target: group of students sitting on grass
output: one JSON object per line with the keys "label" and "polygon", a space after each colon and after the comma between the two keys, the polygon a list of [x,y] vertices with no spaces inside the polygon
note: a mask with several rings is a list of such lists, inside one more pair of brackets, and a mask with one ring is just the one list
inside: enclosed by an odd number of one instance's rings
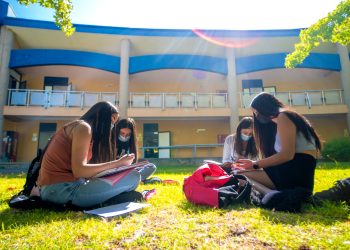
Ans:
{"label": "group of students sitting on grass", "polygon": [[[115,184],[111,185],[98,178],[92,178],[103,171],[134,163],[138,160],[136,126],[134,120],[130,118],[119,120],[119,113],[117,107],[108,102],[99,102],[92,107],[79,119],[65,125],[57,131],[48,144],[41,161],[41,166],[37,182],[37,193],[42,200],[57,204],[63,204],[70,203],[79,207],[92,207],[117,197],[125,193],[134,192],[140,182],[145,181],[156,171],[156,166],[150,163],[131,171]],[[243,118],[238,125],[236,133],[227,137],[225,141],[222,168],[229,173],[234,169],[257,170],[244,173],[253,184],[253,187],[263,194],[267,193],[273,190],[282,190],[300,187],[312,194],[317,155],[321,148],[320,138],[308,120],[303,116],[286,108],[279,100],[269,93],[261,93],[254,98],[251,104],[252,116]]]}

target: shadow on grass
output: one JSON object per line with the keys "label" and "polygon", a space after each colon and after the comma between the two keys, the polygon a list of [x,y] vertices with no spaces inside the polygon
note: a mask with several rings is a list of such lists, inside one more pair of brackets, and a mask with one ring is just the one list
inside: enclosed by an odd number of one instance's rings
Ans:
{"label": "shadow on grass", "polygon": [[189,175],[200,166],[189,165],[191,166],[158,166],[157,169],[156,174],[184,174]]}
{"label": "shadow on grass", "polygon": [[261,209],[260,213],[264,220],[274,223],[279,224],[279,223],[291,225],[307,224],[314,223],[327,226],[335,224],[339,222],[345,222],[349,220],[348,218],[350,210],[350,207],[344,204],[339,204],[327,202],[319,206],[315,206],[308,204],[303,205],[302,213],[296,213],[280,212],[271,210]]}
{"label": "shadow on grass", "polygon": [[350,169],[350,162],[331,162],[321,161],[319,162],[318,163],[316,169],[333,169],[331,170],[340,169],[344,170],[346,169]]}
{"label": "shadow on grass", "polygon": [[256,207],[250,204],[243,203],[239,204],[231,205],[226,208],[222,208],[218,209],[213,207],[207,206],[195,205],[186,200],[183,200],[181,204],[178,205],[179,208],[186,212],[193,213],[201,213],[211,211],[215,211],[220,214],[224,214],[232,210],[239,211],[243,211],[247,209],[256,208]]}
{"label": "shadow on grass", "polygon": [[0,173],[0,178],[13,179],[20,179],[25,178],[27,173],[21,172],[19,173]]}
{"label": "shadow on grass", "polygon": [[89,216],[85,215],[82,211],[59,211],[48,209],[41,209],[25,210],[13,209],[8,207],[0,212],[0,220],[2,224],[2,230],[9,230],[22,227],[23,226],[34,225],[36,224],[49,223],[53,221],[58,221],[83,219],[87,219]]}
{"label": "shadow on grass", "polygon": [[349,220],[348,218],[350,210],[350,207],[344,204],[338,204],[327,202],[321,206],[315,207],[310,204],[305,204],[301,213],[292,213],[276,211],[266,209],[255,206],[251,204],[246,204],[244,203],[240,204],[232,205],[224,209],[217,209],[212,207],[206,206],[195,205],[185,200],[177,206],[187,213],[199,214],[209,212],[216,211],[217,214],[223,215],[228,212],[233,210],[238,211],[244,211],[250,209],[258,209],[261,216],[262,220],[268,221],[275,224],[286,224],[295,226],[295,225],[316,223],[314,224],[329,226],[341,222],[345,222]]}

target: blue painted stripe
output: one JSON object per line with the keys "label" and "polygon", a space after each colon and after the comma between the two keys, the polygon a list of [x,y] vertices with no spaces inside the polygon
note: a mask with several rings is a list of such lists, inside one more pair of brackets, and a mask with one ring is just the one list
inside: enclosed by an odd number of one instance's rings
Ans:
{"label": "blue painted stripe", "polygon": [[227,75],[227,63],[225,58],[220,58],[207,56],[189,55],[148,55],[146,56],[138,56],[130,58],[130,66],[129,68],[130,74],[146,71],[165,69],[187,69],[200,70],[212,72]]}
{"label": "blue painted stripe", "polygon": [[[29,67],[35,66],[56,65],[69,65],[95,68],[119,74],[120,72],[120,57],[92,52],[66,50],[39,49],[23,49],[11,51],[10,68]],[[227,62],[225,58],[212,57],[208,56],[188,55],[148,55],[144,56],[136,56],[130,58],[129,73],[133,74],[148,71],[166,69],[184,69],[201,70],[226,75],[227,73]],[[236,59],[236,68],[237,74],[241,74],[271,69],[284,68],[284,64],[286,53],[279,53],[277,54],[269,54],[246,57]],[[340,60],[338,54],[330,54],[312,53],[302,64],[297,67],[302,68],[322,69],[336,71],[341,71]]]}
{"label": "blue painted stripe", "polygon": [[6,17],[8,12],[9,4],[6,2],[0,0],[0,25],[2,25],[4,21],[4,20]]}
{"label": "blue painted stripe", "polygon": [[11,56],[9,66],[10,68],[29,67],[34,66],[57,65],[67,65],[87,67],[95,68],[112,72],[120,74],[120,59],[119,57],[103,54],[92,52],[77,51],[69,50],[38,49],[21,49],[19,50],[11,50]]}
{"label": "blue painted stripe", "polygon": [[[236,70],[237,74],[242,74],[246,73],[279,68],[284,68],[285,58],[288,53],[277,53],[275,54],[269,54],[252,56],[240,58],[236,58]],[[302,64],[297,66],[299,68],[305,68],[322,69],[336,71],[340,71],[341,69],[339,55],[337,54],[311,53],[304,61]]]}
{"label": "blue painted stripe", "polygon": [[[181,29],[157,29],[135,28],[128,28],[104,26],[87,25],[79,24],[74,24],[77,32],[91,33],[110,34],[120,35],[139,36],[148,36],[175,37],[194,37],[198,36],[191,30]],[[206,35],[212,37],[240,37],[238,38],[247,37],[294,37],[299,35],[301,29],[292,29],[288,30],[200,30]],[[35,20],[26,19],[10,17],[6,17],[4,20],[4,24],[9,26],[13,26],[42,29],[59,30],[54,22]]]}

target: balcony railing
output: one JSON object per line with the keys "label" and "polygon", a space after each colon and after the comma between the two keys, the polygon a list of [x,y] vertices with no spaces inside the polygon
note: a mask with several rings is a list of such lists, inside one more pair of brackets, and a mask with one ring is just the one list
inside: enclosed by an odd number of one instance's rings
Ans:
{"label": "balcony railing", "polygon": [[114,92],[91,92],[69,91],[53,91],[33,90],[27,89],[23,90],[13,89],[9,89],[8,102],[8,106],[41,106],[46,108],[53,107],[81,107],[79,108],[90,107],[100,101],[109,101],[117,106],[119,98],[118,93]]}
{"label": "balcony railing", "polygon": [[134,108],[160,108],[164,109],[169,108],[223,108],[228,107],[228,102],[227,93],[187,93],[179,92],[177,93],[130,93],[129,100],[129,107]]}
{"label": "balcony railing", "polygon": [[[299,91],[279,92],[271,93],[283,103],[289,106],[308,106],[310,109],[312,106],[323,105],[335,105],[344,104],[343,94],[343,90],[337,89],[332,89],[328,90],[317,90]],[[241,107],[243,108],[249,108],[252,100],[258,93],[240,93]]]}
{"label": "balcony railing", "polygon": [[[119,93],[115,92],[92,92],[70,91],[51,91],[23,89],[8,89],[8,106],[41,106],[46,108],[55,107],[78,107],[82,109],[86,107],[90,107],[100,101],[109,101],[114,104],[119,105]],[[227,93],[201,93],[189,92],[167,93],[154,93],[134,92],[129,94],[129,108],[159,108],[163,109],[182,108],[191,108],[195,109],[206,108],[228,108],[228,97]],[[291,106],[305,106],[310,107],[320,105],[331,105],[344,104],[343,95],[343,91],[339,89],[334,89],[330,90],[317,90],[280,92],[272,93],[285,104]],[[259,93],[240,93],[239,96],[240,107],[245,108],[249,108],[251,100]]]}

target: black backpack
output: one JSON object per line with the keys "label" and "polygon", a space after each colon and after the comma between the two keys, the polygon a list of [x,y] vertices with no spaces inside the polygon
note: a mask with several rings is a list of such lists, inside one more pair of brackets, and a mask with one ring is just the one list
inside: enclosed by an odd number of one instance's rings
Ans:
{"label": "black backpack", "polygon": [[43,151],[39,150],[37,155],[31,162],[28,169],[26,177],[26,180],[22,190],[17,194],[11,197],[11,198],[8,203],[11,208],[28,209],[30,209],[42,207],[42,201],[40,197],[32,196],[30,196],[32,190],[36,185],[36,184],[39,174],[41,166],[41,161],[46,150],[51,140],[51,138]]}

